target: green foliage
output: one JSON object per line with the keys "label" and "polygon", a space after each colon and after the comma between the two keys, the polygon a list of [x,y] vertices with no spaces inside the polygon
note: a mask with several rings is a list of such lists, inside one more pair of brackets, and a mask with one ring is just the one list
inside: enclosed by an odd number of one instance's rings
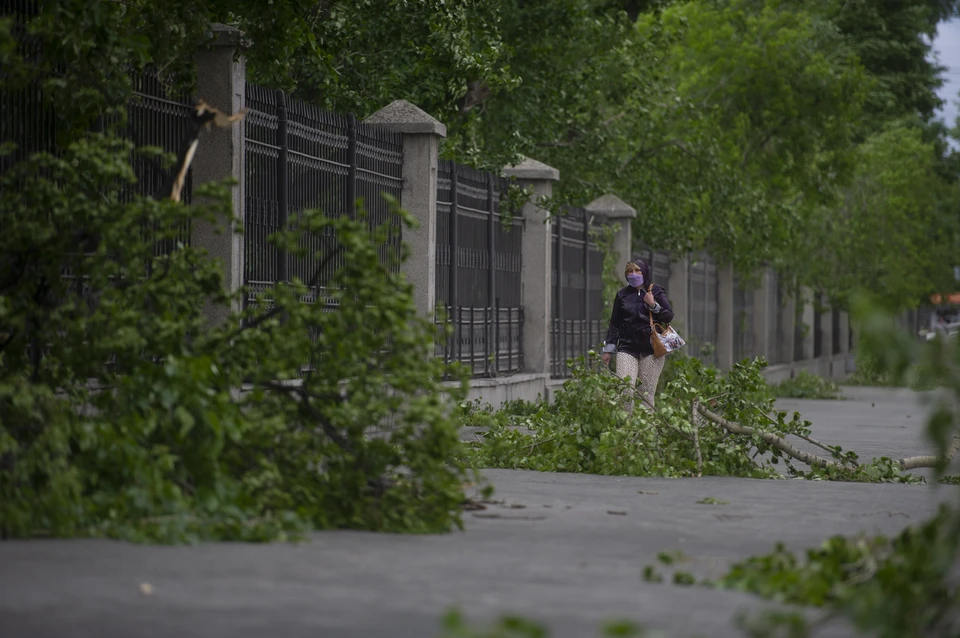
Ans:
{"label": "green foliage", "polygon": [[925,132],[916,122],[896,122],[871,135],[858,148],[852,182],[845,188],[840,206],[817,209],[811,222],[829,228],[830,232],[823,238],[806,237],[805,255],[821,290],[836,298],[842,298],[854,290],[869,291],[883,298],[885,307],[895,313],[926,303],[932,293],[953,289],[953,276],[945,266],[953,263],[958,239],[955,210],[959,201],[955,180],[943,181],[937,170],[938,161],[933,143],[924,140]]}
{"label": "green foliage", "polygon": [[[143,47],[140,37],[103,20],[122,18],[125,4],[54,2],[32,28],[51,57],[39,66],[18,57],[15,48],[1,47],[4,88],[35,80],[55,99],[48,104],[59,142],[54,155],[4,145],[5,169],[0,177],[0,526],[0,535],[12,537],[98,535],[141,541],[179,542],[206,539],[266,540],[287,538],[314,527],[424,532],[445,531],[458,524],[466,470],[452,460],[461,445],[449,409],[463,398],[463,387],[448,391],[443,384],[444,365],[433,356],[435,326],[418,315],[399,265],[377,256],[388,229],[372,227],[361,211],[356,221],[311,210],[297,214],[295,229],[284,229],[269,240],[298,260],[307,255],[305,246],[320,246],[310,257],[339,260],[321,279],[276,285],[243,308],[252,291],[225,292],[221,265],[198,246],[183,243],[183,229],[203,225],[221,232],[233,221],[227,184],[197,189],[197,205],[130,196],[133,144],[121,138],[130,79],[124,64]],[[81,63],[63,65],[56,77],[47,74],[69,49]],[[69,15],[87,32],[55,25],[50,19]],[[104,112],[102,132],[89,133],[90,118]]]}
{"label": "green foliage", "polygon": [[680,550],[676,550],[671,552],[663,551],[658,554],[658,560],[665,565],[670,565],[676,562],[687,560],[689,558]]}
{"label": "green foliage", "polygon": [[[680,549],[672,552],[667,552],[663,551],[658,554],[657,559],[660,564],[666,567],[673,567],[676,563],[690,560]],[[671,576],[671,581],[674,585],[687,586],[695,585],[698,581],[694,575],[684,570],[674,569]],[[662,583],[666,580],[664,575],[653,565],[645,565],[642,575],[645,582],[658,583]],[[698,502],[705,503],[721,503],[726,504],[726,502],[709,498]]]}
{"label": "green foliage", "polygon": [[801,371],[795,377],[785,380],[774,386],[773,390],[779,398],[827,399],[840,399],[839,387],[836,383],[806,371]]}
{"label": "green foliage", "polygon": [[628,255],[619,255],[614,249],[614,244],[617,228],[614,224],[606,224],[593,228],[593,234],[602,255],[603,310],[600,316],[609,316],[612,309],[611,304],[617,292],[622,286],[622,280],[615,275],[625,266],[627,260],[632,257]]}
{"label": "green foliage", "polygon": [[[761,374],[765,361],[741,361],[727,376],[691,357],[673,360],[673,377],[657,398],[657,409],[653,414],[641,408],[628,412],[630,399],[639,401],[626,383],[605,369],[595,354],[573,363],[573,377],[557,392],[554,404],[523,405],[522,410],[491,412],[473,404],[460,416],[461,424],[484,427],[482,439],[467,446],[464,462],[474,468],[492,467],[629,476],[692,476],[697,474],[762,478],[781,478],[775,466],[782,464],[787,474],[798,478],[874,482],[922,482],[919,477],[902,471],[898,463],[884,458],[861,464],[856,454],[835,446],[828,447],[831,458],[843,463],[843,468],[811,467],[803,469],[760,436],[760,432],[784,436],[810,437],[810,422],[774,409],[774,400]],[[699,418],[693,420],[692,405],[697,399],[732,422],[756,430],[752,435],[734,435]],[[696,461],[699,445],[701,462]]]}
{"label": "green foliage", "polygon": [[[600,371],[596,354],[588,360],[581,358],[574,366],[574,375],[557,394],[554,404],[526,417],[509,419],[499,413],[488,417],[483,441],[467,450],[466,464],[476,467],[499,467],[612,475],[657,476],[683,476],[695,473],[696,467],[690,409],[664,408],[656,418],[639,408],[628,415],[624,399],[629,393],[626,382],[606,371]],[[740,473],[750,476],[773,476],[772,470],[755,463],[748,457],[749,443],[738,445],[704,432],[701,439],[705,472],[724,474]]]}
{"label": "green foliage", "polygon": [[846,379],[845,384],[852,385],[874,387],[896,387],[893,379],[889,372],[883,370],[880,365],[878,359],[869,352],[861,348],[856,351],[856,364],[855,371]]}
{"label": "green foliage", "polygon": [[[108,137],[90,136],[70,145],[61,159],[38,155],[4,174],[0,210],[6,229],[0,241],[3,260],[0,323],[7,331],[0,356],[0,459],[0,510],[4,533],[11,536],[97,534],[137,540],[177,541],[212,538],[266,540],[312,527],[354,527],[400,531],[440,531],[457,523],[464,470],[448,461],[460,444],[443,399],[442,366],[431,357],[433,327],[418,318],[406,283],[376,256],[382,231],[371,238],[367,223],[307,212],[299,220],[299,231],[275,239],[292,244],[299,232],[334,240],[346,259],[328,284],[340,309],[335,314],[298,300],[309,291],[301,281],[271,290],[272,308],[255,304],[217,327],[207,325],[205,303],[228,304],[216,263],[188,245],[156,258],[155,242],[172,239],[185,222],[214,221],[213,212],[224,213],[221,197],[205,208],[141,199],[122,204],[109,188],[118,177],[129,179],[124,146]],[[81,281],[98,294],[92,304],[71,281]],[[298,371],[308,362],[323,362],[298,380]],[[75,252],[79,236],[89,238],[87,252]],[[68,268],[77,280],[60,277],[60,268]],[[42,170],[50,176],[19,181]],[[139,231],[148,223],[154,236]]]}
{"label": "green foliage", "polygon": [[548,630],[541,624],[522,617],[510,615],[501,617],[493,626],[485,629],[478,629],[471,627],[461,613],[457,610],[450,610],[443,617],[443,632],[440,638],[546,638],[549,634]]}
{"label": "green foliage", "polygon": [[917,638],[931,636],[954,636],[959,629],[955,612],[960,606],[960,590],[950,577],[957,555],[958,516],[954,509],[943,507],[935,517],[917,526],[908,528],[893,539],[832,537],[817,548],[808,550],[803,558],[798,558],[779,543],[772,553],[751,558],[736,565],[716,584],[721,587],[747,591],[781,602],[815,606],[829,606],[847,614],[859,628],[881,638]]}
{"label": "green foliage", "polygon": [[940,86],[940,69],[929,53],[931,40],[940,21],[948,19],[957,12],[954,0],[922,0],[900,3],[853,3],[827,0],[818,4],[851,42],[863,67],[874,79],[870,85],[864,106],[867,123],[876,126],[878,121],[919,113],[927,120],[941,103],[935,92]]}
{"label": "green foliage", "polygon": [[646,565],[642,573],[642,577],[645,582],[658,583],[662,583],[664,579],[663,580],[663,575],[656,571],[655,567],[651,565]]}
{"label": "green foliage", "polygon": [[804,470],[793,467],[790,472],[796,477],[814,480],[839,480],[853,482],[870,482],[918,484],[925,483],[925,479],[921,476],[904,471],[898,461],[885,457],[875,458],[866,463],[861,463],[856,453],[842,450],[839,446],[830,446],[833,458],[843,460],[846,464],[843,468],[825,467],[814,467]]}
{"label": "green foliage", "polygon": [[[450,610],[443,617],[443,632],[439,638],[548,638],[550,633],[545,625],[519,616],[511,615],[502,616],[492,626],[482,629],[473,628],[458,610]],[[599,635],[603,638],[642,638],[648,634],[643,628],[630,621],[612,621],[604,624]]]}
{"label": "green foliage", "polygon": [[696,502],[699,504],[724,505],[730,504],[728,501],[720,500],[713,497],[706,497]]}

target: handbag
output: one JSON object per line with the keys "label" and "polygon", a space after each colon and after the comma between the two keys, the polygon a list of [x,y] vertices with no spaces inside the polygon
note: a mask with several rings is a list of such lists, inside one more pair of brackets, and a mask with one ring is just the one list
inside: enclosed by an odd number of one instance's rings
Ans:
{"label": "handbag", "polygon": [[[653,313],[648,311],[651,329],[651,343],[655,357],[661,357],[682,347],[686,344],[673,327],[668,325],[665,327],[661,324],[655,324],[653,318]],[[652,282],[648,288],[652,292]]]}

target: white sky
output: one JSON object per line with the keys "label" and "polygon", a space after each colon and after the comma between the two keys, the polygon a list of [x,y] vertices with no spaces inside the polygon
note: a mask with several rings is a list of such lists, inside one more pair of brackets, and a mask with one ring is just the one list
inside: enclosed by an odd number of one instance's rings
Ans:
{"label": "white sky", "polygon": [[939,24],[937,35],[933,42],[933,48],[941,65],[948,69],[943,73],[944,84],[938,92],[939,96],[945,101],[945,105],[937,115],[950,126],[954,126],[958,111],[957,103],[960,98],[960,58],[960,18]]}

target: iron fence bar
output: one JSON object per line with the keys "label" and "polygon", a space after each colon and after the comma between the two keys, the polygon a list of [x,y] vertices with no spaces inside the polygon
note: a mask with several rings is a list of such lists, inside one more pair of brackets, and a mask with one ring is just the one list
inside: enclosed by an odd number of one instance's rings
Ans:
{"label": "iron fence bar", "polygon": [[517,369],[522,370],[524,366],[524,353],[522,336],[523,332],[524,318],[524,311],[522,306],[517,309],[518,313],[518,362]]}
{"label": "iron fence bar", "polygon": [[584,276],[583,285],[584,321],[584,333],[583,338],[584,342],[581,346],[581,352],[586,355],[586,341],[587,339],[586,328],[589,324],[590,318],[589,269],[589,227],[590,223],[589,214],[584,210],[583,214],[584,220],[583,253],[583,270]]}
{"label": "iron fence bar", "polygon": [[[245,141],[245,146],[249,145],[258,146],[270,149],[279,151],[280,146],[278,146],[254,139],[246,138]],[[288,149],[288,153],[294,155],[303,155],[292,150]]]}
{"label": "iron fence bar", "polygon": [[349,113],[347,117],[348,149],[347,148],[348,169],[347,186],[346,191],[347,199],[346,203],[347,209],[347,214],[351,219],[355,219],[356,215],[357,183],[357,141],[356,118],[353,113]]}
{"label": "iron fence bar", "polygon": [[483,349],[483,358],[484,376],[489,377],[493,376],[491,360],[493,352],[491,351],[492,329],[493,322],[492,319],[491,307],[488,305],[483,307],[483,336],[484,340]]}
{"label": "iron fence bar", "polygon": [[494,348],[494,370],[496,374],[499,374],[500,366],[500,349],[499,345],[500,329],[500,300],[497,296],[494,308],[494,318],[495,334],[493,346]]}
{"label": "iron fence bar", "polygon": [[461,362],[463,361],[462,322],[462,307],[456,307],[457,315],[457,322],[454,328],[454,337],[456,341],[457,351],[457,361]]}
{"label": "iron fence bar", "polygon": [[182,103],[146,93],[135,91],[131,93],[133,97],[143,98],[145,100],[179,108],[181,108],[185,105]]}
{"label": "iron fence bar", "polygon": [[[322,164],[324,164],[339,168],[350,169],[350,163],[343,163],[333,160],[316,156],[314,155],[293,149],[289,149],[289,154],[293,156],[300,157]],[[365,169],[358,169],[359,171],[363,171]],[[394,176],[392,179],[397,180]]]}
{"label": "iron fence bar", "polygon": [[449,274],[449,305],[454,308],[459,307],[458,300],[458,265],[459,260],[458,251],[458,200],[459,184],[457,166],[451,165],[450,175],[451,185],[449,228],[450,257]]}
{"label": "iron fence bar", "polygon": [[[392,176],[369,169],[361,167],[357,167],[357,173],[380,178],[384,180],[396,183],[398,182],[402,182],[402,179],[398,179],[396,176]],[[314,158],[322,162],[326,161],[319,158]],[[331,162],[333,164],[337,164],[332,162]]]}
{"label": "iron fence bar", "polygon": [[512,331],[513,323],[513,307],[508,310],[508,322],[507,329],[508,335],[507,335],[509,347],[508,352],[508,369],[513,370],[513,329]]}
{"label": "iron fence bar", "polygon": [[[276,90],[278,124],[277,129],[277,144],[278,148],[277,167],[277,196],[278,218],[278,231],[286,230],[288,223],[288,150],[287,127],[288,120],[285,96],[283,90]],[[278,283],[289,281],[287,252],[282,248],[278,247],[276,251],[276,278]]]}
{"label": "iron fence bar", "polygon": [[[496,224],[495,213],[494,188],[494,179],[491,173],[486,173],[487,185],[488,238],[487,236],[488,259],[487,288],[488,286],[487,306],[493,308],[496,293],[495,272],[496,274],[495,233]],[[497,351],[490,352],[491,347],[496,348],[493,332],[493,322],[487,319],[485,329],[485,367],[489,374],[490,356]]]}
{"label": "iron fence bar", "polygon": [[557,370],[560,375],[565,374],[565,347],[566,343],[565,330],[563,323],[563,261],[562,257],[563,249],[563,227],[562,218],[558,218],[555,222],[557,230],[556,246],[554,252],[555,266],[557,273],[557,283],[555,293],[556,300],[557,342],[560,357],[554,356],[554,359],[557,363]]}

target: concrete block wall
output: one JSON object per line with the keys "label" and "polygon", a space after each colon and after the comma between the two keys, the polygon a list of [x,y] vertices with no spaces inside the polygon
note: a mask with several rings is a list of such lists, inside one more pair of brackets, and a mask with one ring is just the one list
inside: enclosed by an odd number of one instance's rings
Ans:
{"label": "concrete block wall", "polygon": [[[195,57],[197,69],[197,95],[211,105],[227,113],[237,113],[243,108],[245,91],[245,65],[243,57],[236,58],[235,54],[243,33],[232,27],[215,25],[216,38],[212,47],[198,52]],[[232,209],[235,217],[242,217],[244,206],[244,130],[242,125],[223,129],[214,127],[204,133],[192,164],[194,185],[233,179],[237,182],[232,191]],[[236,293],[244,282],[244,241],[235,219],[225,218],[212,223],[201,221],[194,223],[191,232],[191,245],[206,249],[211,256],[222,264],[227,292]],[[206,309],[210,320],[216,323],[224,321],[232,309],[211,305]]]}

